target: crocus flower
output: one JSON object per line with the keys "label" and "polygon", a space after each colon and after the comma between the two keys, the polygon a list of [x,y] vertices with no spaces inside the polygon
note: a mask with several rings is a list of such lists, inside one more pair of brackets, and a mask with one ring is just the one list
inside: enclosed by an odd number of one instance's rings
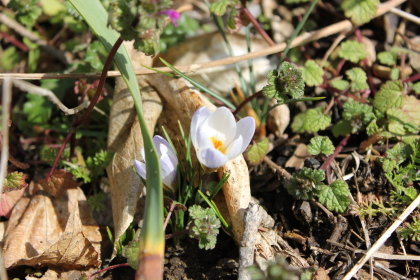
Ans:
{"label": "crocus flower", "polygon": [[163,14],[169,17],[171,21],[175,28],[176,27],[178,26],[177,21],[179,20],[180,16],[180,14],[174,10],[173,9],[169,9],[167,10],[166,10],[158,12],[158,14]]}
{"label": "crocus flower", "polygon": [[190,134],[194,146],[196,150],[197,158],[206,172],[212,172],[223,165],[228,161],[238,156],[245,151],[253,136],[255,131],[255,120],[251,117],[245,117],[236,123],[234,116],[227,108],[221,107],[212,113],[205,107],[201,107],[193,115]]}
{"label": "crocus flower", "polygon": [[[154,146],[156,147],[159,158],[161,170],[162,182],[164,184],[164,188],[173,193],[176,189],[176,182],[177,168],[178,160],[174,150],[171,146],[163,137],[156,135],[153,139]],[[134,166],[141,177],[146,180],[146,164],[135,159]],[[145,159],[144,148],[141,148],[141,154],[144,160]]]}

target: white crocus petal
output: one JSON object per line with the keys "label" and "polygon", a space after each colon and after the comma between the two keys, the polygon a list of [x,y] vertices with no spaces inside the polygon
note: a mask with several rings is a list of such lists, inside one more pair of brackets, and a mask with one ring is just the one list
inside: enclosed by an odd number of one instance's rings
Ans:
{"label": "white crocus petal", "polygon": [[227,161],[236,157],[243,153],[251,140],[255,131],[255,120],[250,117],[245,118],[237,123],[232,113],[227,108],[223,107],[219,108],[211,114],[206,107],[201,107],[193,115],[190,133],[193,144],[197,154],[197,157],[206,173],[212,172],[227,162]]}
{"label": "white crocus petal", "polygon": [[197,147],[197,132],[200,127],[205,120],[209,117],[211,113],[207,107],[200,107],[194,114],[192,118],[192,120],[190,132],[192,142],[195,147]]}
{"label": "white crocus petal", "polygon": [[227,151],[227,153],[226,155],[228,159],[232,159],[235,158],[241,154],[245,150],[242,150],[243,144],[243,138],[241,135],[231,143],[228,147],[226,151]]}
{"label": "white crocus petal", "polygon": [[164,138],[158,135],[155,135],[153,139],[154,144],[157,149],[157,150],[159,157],[161,157],[166,154],[171,158],[171,159],[176,160],[175,167],[175,169],[178,162],[177,157],[172,147]]}
{"label": "white crocus petal", "polygon": [[[165,139],[160,136],[155,136],[153,139],[153,143],[155,147],[157,153],[159,157],[159,161],[161,170],[162,183],[164,184],[165,189],[174,192],[176,189],[176,180],[178,159],[175,152],[169,143]],[[134,162],[134,166],[141,177],[146,180],[146,164],[142,162],[135,160]],[[145,162],[145,152],[143,147],[140,152]]]}
{"label": "white crocus petal", "polygon": [[162,183],[166,186],[172,190],[174,190],[175,183],[177,171],[177,161],[176,161],[167,154],[164,154],[160,159],[161,173],[162,179]]}
{"label": "white crocus petal", "polygon": [[232,142],[235,137],[236,131],[236,123],[233,115],[228,109],[224,107],[220,107],[209,116],[202,125],[202,129],[206,131],[207,135],[214,140],[220,141],[224,149]]}
{"label": "white crocus petal", "polygon": [[246,117],[237,122],[236,134],[235,138],[237,138],[240,134],[243,138],[243,141],[241,151],[240,153],[243,153],[249,144],[252,139],[255,132],[255,122],[254,118],[250,117]]}
{"label": "white crocus petal", "polygon": [[146,180],[146,167],[145,163],[141,162],[137,160],[134,161],[134,166],[138,174],[145,180]]}
{"label": "white crocus petal", "polygon": [[198,151],[197,154],[197,158],[200,162],[203,165],[208,168],[213,169],[217,168],[224,165],[229,159],[221,152],[213,148],[209,148],[211,149],[206,149]]}

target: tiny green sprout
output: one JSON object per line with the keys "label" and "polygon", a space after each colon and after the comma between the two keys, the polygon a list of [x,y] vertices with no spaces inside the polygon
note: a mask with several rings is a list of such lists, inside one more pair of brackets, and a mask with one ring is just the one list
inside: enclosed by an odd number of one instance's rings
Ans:
{"label": "tiny green sprout", "polygon": [[217,217],[216,214],[212,208],[208,208],[204,209],[200,206],[194,205],[189,208],[189,213],[192,220],[188,223],[188,228],[190,231],[190,237],[195,238],[199,240],[199,247],[202,249],[212,249],[215,247],[217,236],[219,232],[220,225],[220,221]]}
{"label": "tiny green sprout", "polygon": [[315,170],[308,168],[304,167],[304,168],[294,173],[286,186],[287,191],[292,195],[298,199],[307,200],[313,198],[314,194],[314,189],[323,187],[326,185],[322,182],[325,178],[325,174],[323,170]]}
{"label": "tiny green sprout", "polygon": [[341,5],[344,11],[346,16],[350,18],[355,25],[360,25],[369,22],[372,17],[376,14],[377,8],[379,4],[379,0],[344,0]]}
{"label": "tiny green sprout", "polygon": [[267,75],[268,83],[269,85],[265,86],[262,91],[267,97],[276,99],[280,102],[285,102],[290,98],[297,99],[303,96],[305,86],[301,70],[297,68],[292,64],[288,62],[283,62],[280,67],[279,71],[275,70],[271,70]]}
{"label": "tiny green sprout", "polygon": [[308,146],[308,152],[313,155],[323,154],[327,156],[332,155],[335,149],[333,144],[329,138],[330,137],[324,136],[315,136],[317,137],[313,137],[310,141],[310,143]]}
{"label": "tiny green sprout", "polygon": [[414,241],[420,242],[420,218],[418,217],[413,217],[413,221],[410,223],[406,223],[401,227],[397,229],[397,233],[399,233],[403,239],[407,240],[411,238]]}
{"label": "tiny green sprout", "polygon": [[367,55],[365,48],[363,44],[353,40],[349,40],[344,42],[340,45],[341,49],[339,53],[339,56],[344,59],[356,63],[365,58]]}
{"label": "tiny green sprout", "polygon": [[7,5],[8,8],[12,9],[17,12],[16,14],[16,18],[19,22],[28,27],[32,27],[35,23],[37,19],[42,13],[42,9],[38,4],[37,6],[38,2],[37,0],[11,0]]}
{"label": "tiny green sprout", "polygon": [[300,279],[299,275],[301,274],[299,270],[295,268],[291,267],[284,257],[278,256],[275,261],[271,261],[267,262],[267,268],[265,272],[256,264],[247,268],[252,280],[298,280]]}

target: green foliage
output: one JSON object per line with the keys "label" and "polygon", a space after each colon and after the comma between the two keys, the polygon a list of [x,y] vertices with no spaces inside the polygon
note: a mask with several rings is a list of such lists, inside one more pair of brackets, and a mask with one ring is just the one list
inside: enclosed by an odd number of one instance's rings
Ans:
{"label": "green foliage", "polygon": [[251,276],[251,280],[299,280],[300,271],[290,266],[286,260],[283,256],[278,256],[275,261],[270,261],[266,263],[268,267],[265,273],[257,264],[255,264],[247,268],[247,270]]}
{"label": "green foliage", "polygon": [[291,126],[294,132],[298,133],[307,132],[317,132],[324,129],[330,125],[331,121],[331,117],[323,113],[324,109],[320,107],[316,107],[318,108],[310,109],[295,116],[294,120]]}
{"label": "green foliage", "polygon": [[414,241],[420,241],[420,218],[416,217],[413,217],[413,221],[410,223],[404,223],[404,225],[397,229],[397,231],[401,236],[403,239],[408,240],[410,239]]}
{"label": "green foliage", "polygon": [[385,113],[389,108],[400,107],[402,103],[402,94],[403,86],[401,81],[389,81],[382,85],[380,89],[376,94],[373,101],[373,107],[381,113]]}
{"label": "green foliage", "polygon": [[310,143],[308,146],[308,152],[313,155],[323,154],[327,156],[333,154],[335,148],[331,140],[326,136],[315,136],[317,137],[313,137],[310,141]]}
{"label": "green foliage", "polygon": [[349,85],[349,82],[345,80],[334,80],[330,82],[330,85],[335,88],[342,91],[346,89]]}
{"label": "green foliage", "polygon": [[42,9],[37,5],[39,1],[35,0],[12,0],[8,3],[7,7],[12,9],[17,12],[16,15],[16,20],[22,24],[28,27],[32,27],[34,24],[37,18],[41,15],[42,11]]}
{"label": "green foliage", "polygon": [[358,66],[347,71],[346,70],[346,74],[351,82],[351,89],[356,90],[362,90],[369,89],[369,87],[366,81],[367,81],[367,77],[365,72],[360,68]]}
{"label": "green foliage", "polygon": [[11,46],[7,48],[6,48],[3,53],[0,60],[1,62],[1,66],[4,70],[5,71],[10,71],[14,69],[21,59],[19,54],[17,51],[15,46]]}
{"label": "green foliage", "polygon": [[[415,181],[420,181],[420,176],[417,172],[420,168],[420,155],[419,144],[414,142],[409,144],[400,144],[387,152],[387,156],[381,160],[383,163],[383,168],[386,173],[384,174],[388,180],[396,189],[397,193],[400,193],[407,190],[406,186],[410,186]],[[409,197],[413,196],[410,189],[409,193]]]}
{"label": "green foliage", "polygon": [[136,269],[137,269],[138,265],[139,247],[139,241],[130,241],[129,244],[124,247],[122,254],[126,259],[127,257],[127,262],[130,266],[131,268]]}
{"label": "green foliage", "polygon": [[251,146],[245,154],[250,164],[255,164],[253,165],[259,164],[267,153],[268,152],[268,148],[269,140],[266,138],[259,141],[254,144],[251,144]]}
{"label": "green foliage", "polygon": [[341,6],[344,11],[346,16],[350,18],[355,25],[360,25],[369,22],[372,16],[376,14],[377,7],[379,4],[379,0],[344,0]]}
{"label": "green foliage", "polygon": [[14,171],[14,172],[7,174],[3,182],[3,192],[7,192],[21,189],[28,186],[28,185],[25,180],[25,175],[21,172]]}
{"label": "green foliage", "polygon": [[240,4],[240,1],[236,0],[221,0],[216,2],[215,2],[210,5],[210,12],[211,12],[219,16],[221,16],[225,14],[228,7],[233,7]]}
{"label": "green foliage", "polygon": [[390,75],[390,79],[393,80],[398,80],[400,77],[400,69],[395,67],[391,69]]}
{"label": "green foliage", "polygon": [[50,119],[52,107],[52,103],[44,97],[39,95],[33,94],[27,94],[28,101],[24,103],[23,112],[28,115],[27,120],[29,123],[38,124],[44,124]]}
{"label": "green foliage", "polygon": [[93,195],[89,197],[88,202],[88,203],[92,210],[99,212],[101,212],[105,210],[106,208],[104,201],[106,200],[107,196],[104,192],[98,192],[98,193]]}
{"label": "green foliage", "polygon": [[344,120],[348,121],[352,128],[351,133],[356,133],[360,131],[365,126],[371,122],[375,117],[371,106],[358,102],[351,99],[342,106],[344,110],[342,115]]}
{"label": "green foliage", "polygon": [[322,77],[324,73],[323,69],[313,60],[307,60],[304,67],[302,67],[302,75],[305,82],[307,86],[318,86],[322,84],[323,83],[323,79]]}
{"label": "green foliage", "polygon": [[198,21],[184,13],[182,13],[180,18],[178,21],[178,27],[174,27],[172,24],[168,24],[163,30],[160,36],[160,53],[167,51],[168,48],[177,45],[185,40],[189,36],[193,36],[196,32],[199,27]]}
{"label": "green foliage", "polygon": [[396,64],[397,57],[396,53],[388,51],[386,51],[378,53],[377,58],[378,58],[380,63],[385,65],[392,66]]}
{"label": "green foliage", "polygon": [[307,200],[312,198],[314,194],[314,189],[319,189],[325,186],[325,184],[321,182],[325,179],[325,173],[321,170],[313,170],[305,167],[293,174],[291,178],[286,186],[288,193],[299,199]]}
{"label": "green foliage", "polygon": [[114,155],[115,154],[104,150],[101,150],[95,154],[94,157],[88,157],[86,161],[86,165],[87,167],[90,171],[90,178],[93,180],[104,174],[104,171],[106,167],[111,161]]}
{"label": "green foliage", "polygon": [[134,45],[137,50],[142,51],[147,55],[155,55],[159,50],[159,35],[165,25],[165,21],[166,15],[162,11],[168,10],[173,1],[168,0],[158,1],[150,5],[148,1],[133,0],[135,1],[115,0],[110,5],[109,16],[108,21],[110,26],[121,34],[122,39],[127,41],[134,40]]}
{"label": "green foliage", "polygon": [[348,60],[354,63],[356,63],[363,59],[367,56],[364,45],[363,44],[353,40],[349,40],[340,44],[341,48],[339,52],[339,56],[344,59]]}
{"label": "green foliage", "polygon": [[416,93],[419,94],[420,92],[420,82],[416,82],[418,83],[413,84],[412,90]]}
{"label": "green foliage", "polygon": [[350,203],[349,195],[351,195],[347,184],[342,180],[336,180],[330,186],[325,185],[316,190],[320,202],[324,205],[329,209],[336,212],[340,213],[344,213]]}
{"label": "green foliage", "polygon": [[90,64],[93,69],[97,71],[102,71],[105,62],[108,55],[107,51],[100,41],[93,41],[87,49],[85,55],[85,57],[84,61]]}
{"label": "green foliage", "polygon": [[136,237],[136,233],[133,227],[133,223],[129,225],[127,229],[116,242],[115,241],[113,237],[111,230],[107,227],[106,228],[109,239],[113,245],[115,243],[115,247],[117,256],[123,256],[124,248],[124,247],[128,245],[133,241],[134,241]]}
{"label": "green foliage", "polygon": [[288,100],[289,96],[294,99],[297,99],[303,96],[304,90],[304,82],[302,77],[302,73],[300,69],[296,69],[294,65],[288,62],[283,62],[280,67],[279,71],[275,70],[271,70],[267,76],[268,81],[269,85],[265,86],[262,91],[267,97],[276,99],[280,102],[284,102]]}
{"label": "green foliage", "polygon": [[391,216],[395,215],[396,211],[397,210],[393,207],[386,207],[383,202],[384,201],[376,199],[368,203],[367,201],[363,202],[354,209],[354,213],[355,213],[362,218],[367,216],[371,217],[376,215],[381,214],[385,216]]}
{"label": "green foliage", "polygon": [[195,238],[199,240],[199,247],[206,250],[214,248],[216,243],[217,235],[219,233],[220,221],[217,217],[216,214],[212,208],[208,208],[204,209],[198,205],[194,205],[189,208],[189,212],[191,220],[188,225],[188,229],[190,230],[190,237]]}
{"label": "green foliage", "polygon": [[28,39],[29,38],[24,37],[23,40],[24,44],[29,48],[28,55],[28,63],[27,61],[28,67],[28,72],[32,73],[36,71],[38,65],[38,61],[40,54],[40,50],[39,46]]}

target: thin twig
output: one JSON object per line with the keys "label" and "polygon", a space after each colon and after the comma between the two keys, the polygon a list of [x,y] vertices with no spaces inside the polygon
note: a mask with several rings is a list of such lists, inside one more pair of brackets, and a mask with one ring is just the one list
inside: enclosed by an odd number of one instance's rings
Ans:
{"label": "thin twig", "polygon": [[337,36],[333,43],[329,48],[325,54],[321,62],[320,67],[322,68],[327,60],[328,58],[334,50],[338,45],[346,36],[345,34],[339,34],[341,35]]}
{"label": "thin twig", "polygon": [[57,97],[51,90],[39,87],[25,81],[14,79],[13,78],[12,82],[14,85],[23,91],[47,97],[50,101],[59,107],[59,109],[63,111],[65,115],[71,115],[75,114],[88,107],[89,103],[88,101],[84,101],[78,106],[74,108],[70,109],[65,106]]}
{"label": "thin twig", "polygon": [[290,173],[280,166],[278,165],[269,158],[270,157],[264,156],[263,160],[272,168],[277,171],[280,175],[284,177],[288,180],[292,177]]}
{"label": "thin twig", "polygon": [[92,278],[94,276],[100,273],[110,270],[120,267],[131,266],[127,263],[122,263],[124,264],[119,264],[108,267],[104,269],[102,269],[94,273],[87,277],[88,280]]}
{"label": "thin twig", "polygon": [[403,18],[413,22],[419,25],[420,25],[420,18],[412,14],[401,10],[394,7],[389,10],[390,12],[395,14]]}
{"label": "thin twig", "polygon": [[345,276],[342,280],[350,280],[357,272],[376,251],[380,249],[380,248],[386,241],[391,235],[401,224],[417,207],[420,203],[420,194],[404,211],[394,222],[386,231],[372,246],[367,252],[365,256],[361,259],[358,262]]}
{"label": "thin twig", "polygon": [[[5,79],[3,84],[2,108],[2,150],[0,158],[0,194],[4,193],[3,192],[3,184],[7,171],[7,167],[9,151],[9,127],[10,111],[12,91],[12,84],[10,79]],[[0,250],[0,280],[8,280],[7,273],[4,265],[4,261],[3,257],[2,250]]]}
{"label": "thin twig", "polygon": [[[282,43],[277,45],[258,51],[242,55],[213,61],[182,66],[174,66],[179,70],[185,73],[195,72],[204,69],[226,65],[276,53],[283,51],[286,47],[286,43]],[[313,32],[308,32],[295,38],[291,45],[292,48],[298,46],[306,44],[320,39],[352,28],[353,24],[349,20],[345,20]],[[32,79],[36,80],[43,79],[69,79],[92,78],[97,78],[102,75],[98,73],[77,73],[67,74],[45,73],[20,74],[14,73],[10,74],[4,73],[0,73],[0,79],[10,76],[16,79]],[[407,0],[392,0],[380,5],[374,18],[384,14],[394,7],[400,5]],[[143,68],[135,71],[136,75],[152,74],[156,74],[155,71]],[[121,76],[120,71],[108,71],[107,77],[117,77]],[[158,70],[168,72],[172,72],[172,70],[167,67],[159,67]]]}

